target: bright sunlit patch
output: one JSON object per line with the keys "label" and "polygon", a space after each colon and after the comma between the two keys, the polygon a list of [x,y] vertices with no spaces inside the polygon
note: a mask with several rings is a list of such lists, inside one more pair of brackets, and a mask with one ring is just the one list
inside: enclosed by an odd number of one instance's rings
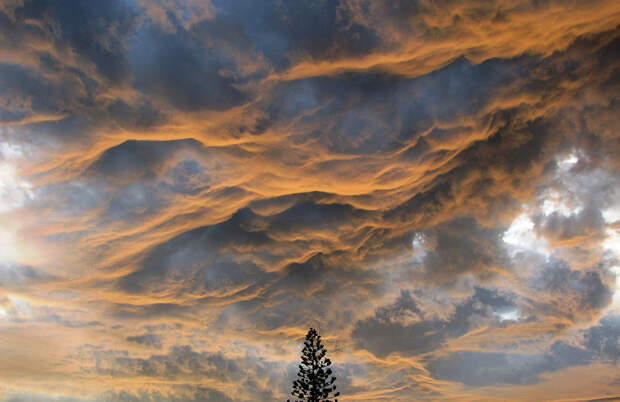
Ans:
{"label": "bright sunlit patch", "polygon": [[[603,247],[607,250],[611,252],[616,258],[620,258],[620,229],[607,229],[606,232],[607,236],[603,243]],[[620,266],[615,266],[610,269],[616,276],[615,290],[613,296],[612,309],[616,311],[620,312]]]}
{"label": "bright sunlit patch", "polygon": [[612,228],[606,230],[607,237],[603,242],[603,246],[606,250],[610,250],[612,252],[617,256],[620,256],[620,229]]}
{"label": "bright sunlit patch", "polygon": [[27,199],[32,197],[31,185],[18,177],[15,167],[8,163],[4,162],[0,162],[0,213],[10,211],[21,206]]}
{"label": "bright sunlit patch", "polygon": [[615,312],[620,312],[620,266],[615,266],[610,269],[613,274],[614,272],[615,278],[615,290],[613,294],[612,305],[612,310],[617,311]]}
{"label": "bright sunlit patch", "polygon": [[564,216],[569,216],[573,214],[579,213],[583,208],[578,205],[571,205],[565,200],[564,200],[560,194],[554,191],[550,191],[545,198],[542,204],[542,211],[545,216],[551,215],[556,212]]}
{"label": "bright sunlit patch", "polygon": [[[17,208],[21,207],[27,200],[33,198],[33,193],[31,184],[20,178],[16,167],[20,161],[26,157],[23,148],[17,145],[7,142],[0,142],[0,214],[10,212]],[[0,262],[8,262],[17,261],[19,256],[19,242],[14,232],[16,230],[6,223],[0,227]]]}
{"label": "bright sunlit patch", "polygon": [[29,303],[25,300],[21,298],[14,296],[7,296],[12,305],[12,309],[15,315],[20,318],[26,318],[32,316],[32,310]]}
{"label": "bright sunlit patch", "polygon": [[574,166],[579,160],[579,159],[575,151],[572,152],[567,156],[558,160],[557,164],[560,170],[564,171],[568,170]]}
{"label": "bright sunlit patch", "polygon": [[19,207],[28,199],[33,197],[33,193],[31,188],[31,184],[21,178],[18,173],[16,166],[30,154],[22,146],[10,142],[2,141],[0,144],[0,213],[7,212]]}
{"label": "bright sunlit patch", "polygon": [[549,249],[546,239],[538,237],[534,229],[534,223],[527,213],[522,213],[513,221],[511,225],[506,231],[503,236],[503,241],[507,244],[512,247],[512,252],[515,253],[521,251],[532,251],[549,256]]}
{"label": "bright sunlit patch", "polygon": [[618,205],[607,209],[601,210],[604,221],[608,223],[612,223],[617,221],[620,220],[620,205]]}
{"label": "bright sunlit patch", "polygon": [[424,238],[422,234],[421,233],[417,233],[414,235],[414,239],[412,241],[412,245],[415,250],[419,249],[423,246],[424,242]]}
{"label": "bright sunlit patch", "polygon": [[16,144],[8,142],[0,142],[0,155],[5,159],[13,160],[25,157],[24,156],[24,148]]}
{"label": "bright sunlit patch", "polygon": [[2,307],[0,307],[0,319],[3,319],[11,321],[16,319],[21,320],[28,318],[32,315],[32,310],[28,302],[21,298],[11,295],[5,297],[2,301]]}
{"label": "bright sunlit patch", "polygon": [[496,315],[500,321],[518,321],[520,317],[519,311],[516,309],[511,309],[513,310],[508,310],[494,313],[494,315]]}
{"label": "bright sunlit patch", "polygon": [[412,241],[413,252],[414,254],[412,259],[416,262],[421,262],[424,258],[426,254],[426,241],[425,236],[421,233],[416,233]]}
{"label": "bright sunlit patch", "polygon": [[4,228],[0,227],[0,262],[4,262],[13,261],[17,260],[18,254],[17,246],[14,234]]}

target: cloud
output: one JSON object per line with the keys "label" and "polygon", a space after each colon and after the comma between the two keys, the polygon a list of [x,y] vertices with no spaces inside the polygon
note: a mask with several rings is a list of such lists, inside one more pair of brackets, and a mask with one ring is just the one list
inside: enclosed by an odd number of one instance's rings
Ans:
{"label": "cloud", "polygon": [[[560,351],[547,355],[504,354],[477,352],[458,352],[443,359],[433,362],[429,366],[434,375],[440,378],[454,381],[458,381],[471,386],[482,386],[501,383],[506,384],[529,384],[539,380],[538,375],[544,372],[557,370],[565,367],[564,363],[571,365],[583,363],[584,359],[580,349],[569,347],[565,350],[559,346]],[[556,354],[564,353],[569,356],[567,362]]]}
{"label": "cloud", "polygon": [[130,336],[126,338],[127,341],[154,347],[160,349],[162,346],[160,337],[155,334],[146,333],[142,335]]}
{"label": "cloud", "polygon": [[15,287],[19,286],[43,281],[53,279],[50,275],[40,271],[31,266],[26,266],[9,262],[0,262],[0,287],[5,288]]}
{"label": "cloud", "polygon": [[181,292],[203,291],[210,291],[224,295],[230,292],[239,292],[266,276],[259,267],[254,264],[246,257],[237,256],[235,250],[262,248],[274,243],[262,230],[253,230],[245,225],[251,225],[253,217],[251,211],[240,211],[226,222],[211,226],[201,228],[185,233],[154,249],[143,263],[142,268],[122,278],[120,283],[123,288],[132,291],[146,290],[155,291],[169,289],[172,281],[181,281]]}
{"label": "cloud", "polygon": [[[33,20],[41,23],[39,27],[48,33],[53,32],[49,38],[54,46],[62,51],[70,47],[74,55],[92,64],[101,76],[114,83],[123,79],[128,73],[124,56],[124,38],[133,30],[135,14],[133,10],[122,2],[115,1],[97,5],[82,4],[57,6],[51,2],[27,1],[9,10],[15,20],[31,26]],[[76,19],[73,15],[80,15],[80,20]],[[58,29],[54,31],[54,23]]]}
{"label": "cloud", "polygon": [[[294,376],[301,340],[308,326],[320,328],[345,395],[358,400],[481,399],[491,397],[548,399],[551,385],[572,382],[577,370],[605,371],[617,361],[617,251],[618,123],[618,2],[602,0],[569,3],[560,1],[458,2],[341,0],[286,2],[135,0],[57,4],[47,1],[8,1],[0,4],[0,260],[0,353],[6,400],[284,400]],[[610,376],[590,374],[571,398],[603,397],[613,388]]]}
{"label": "cloud", "polygon": [[356,325],[352,335],[358,346],[368,350],[380,357],[385,357],[391,353],[396,352],[406,355],[417,355],[432,351],[440,347],[450,338],[457,338],[482,325],[499,325],[499,319],[493,314],[514,308],[514,303],[509,299],[495,291],[482,288],[476,288],[475,294],[465,301],[455,305],[453,313],[446,319],[433,316],[425,317],[408,291],[402,291],[400,296],[393,305],[380,308],[376,311],[374,317],[360,321]]}
{"label": "cloud", "polygon": [[496,384],[528,384],[542,381],[540,376],[544,373],[560,370],[567,367],[589,364],[594,358],[610,359],[615,362],[618,356],[617,344],[618,338],[618,332],[617,317],[611,316],[601,321],[600,325],[581,332],[586,341],[583,345],[575,346],[558,341],[554,343],[544,354],[494,353],[463,351],[453,353],[430,362],[429,368],[438,378],[460,382],[472,386],[482,386]]}
{"label": "cloud", "polygon": [[200,149],[200,143],[191,139],[186,140],[166,141],[139,141],[131,140],[105,150],[91,165],[88,170],[89,175],[100,175],[112,179],[133,179],[128,174],[137,175],[133,180],[155,176],[167,160],[174,156],[175,153],[185,149]]}
{"label": "cloud", "polygon": [[435,281],[444,282],[454,280],[463,274],[472,273],[483,278],[494,275],[498,270],[503,270],[509,265],[506,253],[500,238],[501,230],[485,228],[479,225],[472,218],[465,218],[437,225],[435,233],[426,233],[427,241],[437,244],[434,248],[425,254],[423,264],[426,276]]}
{"label": "cloud", "polygon": [[[273,400],[274,396],[269,384],[272,380],[268,378],[264,380],[260,378],[261,369],[270,367],[270,363],[250,358],[230,359],[223,356],[218,353],[198,352],[194,350],[189,346],[173,346],[167,353],[152,355],[147,358],[137,358],[120,356],[116,353],[109,353],[105,351],[93,351],[94,356],[97,360],[96,373],[105,376],[120,377],[129,379],[133,377],[169,380],[183,380],[186,389],[181,385],[179,392],[187,398],[212,397],[216,400]],[[169,400],[165,397],[174,399],[180,396],[170,395],[152,394],[134,395],[127,393],[128,398],[138,400],[142,398],[153,398],[145,400]],[[120,395],[107,395],[116,400]],[[230,386],[234,383],[235,387]]]}
{"label": "cloud", "polygon": [[181,391],[179,395],[145,391],[134,393],[123,391],[118,392],[112,391],[105,392],[98,396],[94,397],[78,397],[67,395],[52,396],[47,394],[31,393],[10,393],[3,401],[10,402],[24,402],[28,401],[37,402],[54,402],[58,401],[69,402],[105,402],[123,400],[121,401],[142,402],[155,402],[206,401],[227,402],[232,401],[229,397],[217,391],[205,388],[198,388],[194,390]]}
{"label": "cloud", "polygon": [[233,76],[223,73],[226,69],[234,68],[234,64],[227,62],[225,55],[213,54],[193,33],[185,33],[180,26],[176,35],[161,31],[153,27],[140,30],[132,40],[133,53],[131,57],[132,69],[135,73],[134,85],[145,93],[169,101],[176,109],[192,111],[204,109],[224,110],[242,104],[246,98],[243,92],[235,87],[236,80]]}
{"label": "cloud", "polygon": [[616,315],[610,315],[602,319],[599,324],[583,331],[584,345],[587,349],[592,351],[603,359],[617,362],[620,355],[618,345],[618,340],[620,336],[620,328],[619,317]]}
{"label": "cloud", "polygon": [[542,315],[548,314],[555,317],[566,317],[570,319],[577,319],[593,314],[597,314],[605,307],[611,303],[612,297],[612,291],[602,275],[596,271],[587,271],[583,272],[571,270],[564,261],[557,261],[543,267],[535,279],[532,287],[539,292],[533,303],[533,310]]}

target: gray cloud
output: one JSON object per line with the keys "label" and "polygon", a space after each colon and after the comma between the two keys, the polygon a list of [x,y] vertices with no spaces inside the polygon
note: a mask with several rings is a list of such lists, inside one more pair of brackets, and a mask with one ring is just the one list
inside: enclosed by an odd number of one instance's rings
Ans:
{"label": "gray cloud", "polygon": [[[8,249],[12,261],[0,263],[1,311],[0,343],[17,355],[43,327],[55,342],[45,375],[16,363],[6,370],[17,391],[6,398],[55,400],[27,389],[67,390],[60,379],[82,390],[103,377],[116,383],[112,391],[101,386],[80,400],[272,400],[285,394],[294,375],[293,346],[307,326],[317,326],[334,349],[344,391],[356,399],[485,399],[483,385],[540,383],[548,373],[595,362],[617,363],[617,319],[611,318],[580,332],[613,305],[615,254],[606,241],[618,228],[604,219],[617,204],[618,138],[618,7],[611,1],[577,3],[516,1],[509,4],[470,2],[370,2],[362,0],[280,2],[147,0],[51,2],[25,0],[0,4],[0,192],[27,189],[29,196],[0,215],[0,254]],[[522,234],[550,247],[544,253],[505,243],[504,233],[521,213],[535,223]],[[547,211],[543,203],[552,195],[580,212]],[[172,340],[192,345],[144,356]],[[438,379],[471,385],[459,394]],[[75,358],[86,339],[98,351]],[[119,339],[134,352],[108,350]],[[156,326],[168,318],[180,325]],[[149,390],[135,384],[148,377]]]}
{"label": "gray cloud", "polygon": [[182,110],[194,110],[207,109],[224,110],[242,103],[246,100],[245,94],[235,86],[236,82],[235,78],[221,71],[235,68],[234,61],[228,61],[225,54],[215,53],[192,32],[185,32],[182,27],[177,27],[177,34],[170,34],[153,27],[140,29],[132,40],[132,68],[135,73],[135,86],[147,94],[157,96],[169,102],[175,107]]}
{"label": "gray cloud", "polygon": [[201,145],[198,141],[191,139],[186,140],[168,141],[140,141],[130,140],[104,151],[99,157],[88,169],[89,175],[100,175],[113,179],[118,178],[118,179],[145,178],[157,176],[158,171],[167,160],[173,157],[175,153],[185,149],[200,149]]}
{"label": "gray cloud", "polygon": [[447,282],[457,280],[461,274],[472,273],[484,279],[497,274],[498,270],[502,270],[509,265],[508,259],[501,237],[503,233],[502,229],[486,228],[480,225],[473,218],[464,218],[441,224],[428,234],[429,241],[436,246],[426,254],[422,263],[425,270],[425,276],[436,282]]}
{"label": "gray cloud", "polygon": [[159,336],[151,333],[146,334],[133,336],[129,336],[125,339],[130,342],[141,344],[161,349],[162,345],[161,340]]}
{"label": "gray cloud", "polygon": [[570,269],[566,261],[551,261],[542,268],[532,283],[532,289],[539,292],[536,298],[532,300],[533,314],[548,315],[556,317],[564,317],[574,320],[594,314],[598,314],[602,309],[610,304],[612,300],[612,291],[609,286],[599,272],[592,270],[583,272]]}
{"label": "gray cloud", "polygon": [[274,243],[263,230],[252,230],[251,226],[253,218],[260,222],[260,218],[248,210],[239,212],[227,221],[216,225],[196,229],[181,235],[159,246],[146,257],[142,268],[128,275],[121,280],[121,286],[125,289],[133,291],[154,291],[153,287],[169,286],[166,282],[181,278],[185,282],[179,292],[203,290],[218,291],[224,294],[238,287],[252,286],[258,279],[267,275],[247,257],[239,262],[236,249],[264,247]]}
{"label": "gray cloud", "polygon": [[456,381],[472,386],[482,386],[494,384],[530,384],[538,382],[540,373],[557,370],[570,366],[581,364],[586,364],[587,353],[578,348],[558,344],[549,355],[542,355],[510,354],[460,351],[430,363],[429,367],[433,375],[441,379]]}
{"label": "gray cloud", "polygon": [[[123,54],[125,37],[132,32],[134,25],[135,11],[122,2],[116,1],[107,2],[103,4],[90,4],[78,2],[74,4],[64,4],[60,6],[48,1],[26,1],[11,11],[18,22],[22,22],[34,20],[40,20],[45,28],[52,30],[51,24],[57,23],[60,31],[51,31],[56,34],[50,38],[55,46],[61,49],[65,47],[71,47],[76,54],[93,64],[101,75],[112,82],[117,82],[127,76],[128,70]],[[79,20],[73,17],[80,14]]]}
{"label": "gray cloud", "polygon": [[398,352],[405,355],[416,355],[432,351],[443,345],[447,339],[460,337],[473,329],[485,324],[499,325],[499,320],[493,315],[516,307],[510,299],[496,291],[476,287],[475,295],[463,302],[456,305],[453,314],[446,319],[431,316],[426,318],[408,291],[402,291],[400,296],[393,305],[380,308],[376,311],[374,317],[358,322],[355,327],[352,336],[359,347],[366,349],[378,356],[384,357],[393,352]]}
{"label": "gray cloud", "polygon": [[559,341],[554,343],[544,354],[494,353],[463,351],[453,353],[430,362],[429,368],[438,378],[461,382],[467,385],[478,386],[497,384],[529,384],[541,381],[540,374],[560,370],[567,367],[589,364],[593,359],[600,359],[616,361],[618,356],[618,350],[617,346],[619,333],[617,316],[611,316],[602,320],[600,324],[582,332],[585,341],[583,345],[575,346]]}
{"label": "gray cloud", "polygon": [[43,281],[53,279],[51,275],[42,272],[31,266],[27,266],[8,262],[2,262],[0,265],[0,287],[7,288],[29,284],[34,283],[39,283]]}
{"label": "gray cloud", "polygon": [[229,402],[233,400],[224,394],[218,391],[202,387],[177,387],[176,394],[153,391],[144,391],[135,393],[131,393],[126,391],[109,391],[93,397],[78,397],[66,395],[53,396],[45,394],[29,393],[9,393],[3,401],[8,402],[108,402],[115,401],[138,402],[197,402],[202,401]]}
{"label": "gray cloud", "polygon": [[[148,377],[156,379],[175,380],[181,380],[185,382],[186,390],[181,389],[181,394],[185,394],[188,399],[210,396],[219,400],[259,400],[264,401],[273,400],[274,396],[272,389],[277,389],[279,384],[274,384],[271,378],[263,378],[263,373],[269,373],[275,368],[272,363],[249,357],[234,359],[227,358],[218,353],[197,352],[191,346],[173,346],[165,354],[154,354],[147,358],[138,358],[130,357],[116,351],[102,351],[94,350],[90,352],[97,361],[95,371],[99,374],[106,376],[130,378],[135,377]],[[237,388],[231,395],[224,397],[224,393],[215,389],[210,389],[201,385],[208,380],[217,382],[223,387],[232,383],[237,384]],[[153,400],[174,400],[180,396],[151,395],[133,396],[127,392],[129,398],[142,398],[149,397]],[[225,399],[231,397],[235,399]]]}

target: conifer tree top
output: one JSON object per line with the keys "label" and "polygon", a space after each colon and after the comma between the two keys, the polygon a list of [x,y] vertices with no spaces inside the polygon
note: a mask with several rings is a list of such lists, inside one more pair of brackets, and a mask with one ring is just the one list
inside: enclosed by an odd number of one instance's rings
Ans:
{"label": "conifer tree top", "polygon": [[336,377],[332,375],[331,360],[325,357],[327,352],[321,341],[321,337],[314,328],[310,328],[305,338],[304,345],[301,357],[301,364],[299,364],[298,379],[293,382],[293,389],[291,394],[299,399],[294,400],[297,402],[305,401],[314,402],[337,402],[337,399],[329,399],[339,397],[339,392],[336,392]]}

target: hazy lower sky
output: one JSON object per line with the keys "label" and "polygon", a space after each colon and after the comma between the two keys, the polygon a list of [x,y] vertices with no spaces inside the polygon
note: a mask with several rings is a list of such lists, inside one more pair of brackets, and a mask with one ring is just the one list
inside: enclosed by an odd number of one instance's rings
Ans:
{"label": "hazy lower sky", "polygon": [[1,0],[0,5],[0,401],[285,401],[296,373],[303,337],[310,326],[318,329],[332,359],[343,401],[484,400],[582,400],[620,396],[620,81],[620,2],[616,0],[401,1],[341,0],[292,1],[224,0]]}

